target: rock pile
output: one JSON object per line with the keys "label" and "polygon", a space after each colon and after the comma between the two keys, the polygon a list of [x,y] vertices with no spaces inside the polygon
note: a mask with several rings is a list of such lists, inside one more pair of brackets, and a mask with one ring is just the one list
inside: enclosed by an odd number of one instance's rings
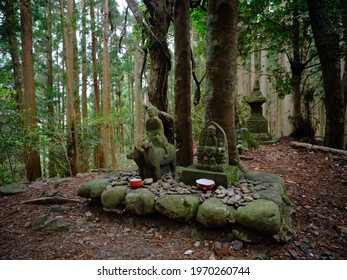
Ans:
{"label": "rock pile", "polygon": [[132,214],[145,216],[152,214],[156,211],[169,218],[182,222],[191,222],[195,220],[207,228],[222,228],[230,225],[235,227],[232,232],[242,240],[249,241],[249,231],[255,231],[275,238],[280,241],[285,241],[292,232],[289,207],[290,201],[285,195],[283,179],[274,174],[250,172],[233,185],[227,186],[218,186],[211,190],[202,191],[196,186],[187,185],[180,181],[180,177],[170,173],[166,173],[155,183],[152,178],[144,178],[142,187],[134,190],[129,185],[129,179],[138,177],[138,173],[134,171],[124,171],[87,182],[79,187],[78,196],[99,200],[106,211],[126,211]]}

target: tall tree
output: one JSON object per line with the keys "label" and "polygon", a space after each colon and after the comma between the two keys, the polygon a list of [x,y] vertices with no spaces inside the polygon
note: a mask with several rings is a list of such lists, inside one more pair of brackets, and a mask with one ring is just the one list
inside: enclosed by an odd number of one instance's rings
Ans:
{"label": "tall tree", "polygon": [[176,138],[178,149],[176,156],[176,161],[178,165],[185,166],[191,165],[193,162],[193,142],[192,138],[191,105],[191,60],[190,37],[189,2],[184,0],[176,0],[174,10],[174,32],[175,54],[175,83],[174,87],[175,95],[175,122]]}
{"label": "tall tree", "polygon": [[135,107],[136,115],[136,145],[137,147],[141,147],[142,143],[143,133],[143,124],[142,103],[142,81],[141,77],[142,73],[143,58],[143,54],[142,50],[138,49],[135,50],[134,61],[134,85],[135,83],[134,94]]}
{"label": "tall tree", "polygon": [[22,50],[23,76],[23,84],[24,88],[23,105],[24,120],[31,137],[33,143],[27,148],[26,155],[26,163],[25,161],[26,175],[27,179],[31,181],[41,177],[41,168],[39,152],[35,145],[38,141],[38,133],[37,135],[38,123],[35,92],[34,65],[32,45],[32,28],[31,5],[31,1],[21,0],[20,5],[21,30]]}
{"label": "tall tree", "polygon": [[[88,116],[87,83],[87,42],[86,35],[87,37],[86,18],[86,1],[82,0],[81,4],[82,16],[81,22],[82,22],[81,46],[81,51],[82,73],[82,115],[83,123],[82,138],[88,138],[88,132],[87,128],[86,123]],[[81,171],[85,173],[88,169],[89,163],[89,145],[83,145],[81,156]]]}
{"label": "tall tree", "polygon": [[335,7],[339,7],[338,0],[322,0],[320,1],[308,0],[308,6],[312,27],[313,33],[321,63],[323,79],[323,84],[325,96],[326,118],[325,141],[325,145],[335,148],[343,149],[344,133],[344,129],[345,107],[341,81],[340,49],[339,48],[339,34],[336,32],[329,16],[334,16],[332,10]]}
{"label": "tall tree", "polygon": [[142,0],[146,7],[146,18],[143,18],[142,14],[137,1],[133,0],[126,0],[136,19],[139,24],[144,26],[148,41],[147,46],[150,58],[149,82],[148,83],[149,101],[159,109],[160,111],[167,112],[168,106],[167,94],[168,88],[168,75],[171,68],[171,57],[167,41],[167,35],[171,21],[174,1],[172,0],[165,1],[159,0]]}
{"label": "tall tree", "polygon": [[206,108],[206,122],[214,121],[220,125],[225,131],[228,141],[229,164],[235,165],[239,165],[239,159],[236,147],[235,115],[235,104],[237,73],[237,46],[236,46],[238,14],[238,0],[217,0],[208,2],[206,38],[206,92],[205,96]]}
{"label": "tall tree", "polygon": [[[90,12],[90,16],[92,36],[92,65],[93,81],[94,103],[94,108],[96,116],[100,116],[101,112],[100,95],[98,75],[97,66],[97,36],[95,15],[94,8],[94,0],[89,0]],[[102,153],[102,149],[101,145],[97,145],[94,150],[94,163],[95,167],[99,168],[101,163],[104,157]],[[97,126],[97,133],[99,140],[101,137],[101,129],[99,123]]]}
{"label": "tall tree", "polygon": [[47,16],[46,43],[46,55],[47,69],[46,94],[47,102],[48,124],[48,135],[50,140],[49,149],[48,154],[49,152],[48,161],[49,159],[48,166],[48,172],[50,177],[56,176],[56,172],[55,163],[56,161],[55,156],[54,137],[53,133],[55,129],[54,118],[54,103],[53,80],[53,68],[52,45],[52,4],[51,0],[46,1],[47,12]]}
{"label": "tall tree", "polygon": [[[67,132],[67,154],[69,161],[69,171],[70,175],[76,175],[78,172],[79,160],[77,136],[74,101],[75,99],[75,86],[74,63],[75,59],[74,46],[73,42],[74,40],[74,27],[73,23],[74,21],[73,17],[74,11],[74,0],[67,0],[67,11],[65,20],[65,24],[63,25],[64,41],[65,58],[66,68],[66,87],[67,91],[66,106]],[[63,0],[60,0],[61,5],[62,15],[64,15],[64,9]]]}
{"label": "tall tree", "polygon": [[[112,124],[111,119],[111,97],[110,93],[111,89],[110,76],[110,70],[109,47],[109,37],[108,33],[109,25],[109,7],[108,0],[104,0],[104,12],[103,21],[104,25],[103,36],[103,96],[102,100],[103,110],[103,117],[104,121],[103,126],[101,131],[102,139],[103,159],[101,163],[101,167],[110,167],[110,153],[112,160],[112,167],[115,167],[115,150],[112,146],[112,144],[114,148],[114,137]],[[111,146],[111,153],[109,152]]]}

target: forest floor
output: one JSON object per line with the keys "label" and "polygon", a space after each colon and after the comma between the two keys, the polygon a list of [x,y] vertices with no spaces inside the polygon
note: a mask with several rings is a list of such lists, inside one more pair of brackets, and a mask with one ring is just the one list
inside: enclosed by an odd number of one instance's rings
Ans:
{"label": "forest floor", "polygon": [[[79,177],[69,178],[65,180],[49,179],[32,183],[28,191],[16,195],[0,197],[0,259],[172,259],[220,259],[225,258],[258,259],[347,259],[347,157],[329,153],[292,148],[288,139],[282,139],[277,145],[263,145],[260,149],[246,152],[244,156],[251,158],[243,161],[250,171],[260,171],[278,174],[285,179],[287,195],[293,203],[292,222],[296,232],[291,240],[286,243],[270,242],[266,244],[238,243],[237,250],[233,244],[231,233],[221,230],[206,230],[195,224],[183,224],[172,221],[158,214],[149,218],[136,217],[126,213],[105,212],[100,205],[94,205],[76,195],[77,188],[84,182],[103,175],[99,173],[89,173]],[[53,232],[33,228],[36,220],[49,212],[67,219],[73,225],[73,229]],[[43,191],[49,190],[58,191],[72,199],[81,201],[68,203],[62,207],[54,208],[50,205],[40,205],[22,202],[40,197]]]}

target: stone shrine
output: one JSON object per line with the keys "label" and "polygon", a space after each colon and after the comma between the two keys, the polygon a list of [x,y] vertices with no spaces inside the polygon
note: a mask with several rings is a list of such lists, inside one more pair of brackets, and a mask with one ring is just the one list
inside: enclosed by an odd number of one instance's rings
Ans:
{"label": "stone shrine", "polygon": [[215,181],[216,185],[221,185],[226,187],[237,181],[237,167],[233,166],[229,166],[228,145],[226,135],[222,127],[215,122],[211,121],[204,128],[201,133],[197,150],[197,163],[196,163],[182,170],[181,181],[189,185],[195,185],[197,179],[206,178]]}
{"label": "stone shrine", "polygon": [[260,142],[264,142],[271,141],[272,137],[268,131],[268,123],[263,114],[262,108],[262,104],[266,102],[266,98],[262,94],[260,90],[259,80],[255,80],[254,87],[250,97],[247,98],[246,101],[251,108],[251,115],[246,124],[246,126],[249,130],[253,137]]}

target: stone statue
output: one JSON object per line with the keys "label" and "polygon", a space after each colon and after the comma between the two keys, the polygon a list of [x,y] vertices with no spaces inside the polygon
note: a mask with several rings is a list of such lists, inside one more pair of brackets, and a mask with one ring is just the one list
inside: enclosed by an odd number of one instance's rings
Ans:
{"label": "stone statue", "polygon": [[197,158],[198,159],[197,168],[200,169],[223,172],[225,170],[225,166],[228,165],[228,150],[226,136],[224,131],[216,122],[211,122],[206,125],[201,134],[199,142]]}
{"label": "stone statue", "polygon": [[176,172],[176,154],[175,147],[168,142],[164,134],[164,129],[163,124],[158,115],[158,110],[155,106],[151,105],[147,108],[148,118],[145,125],[146,130],[142,145],[141,147],[135,147],[127,154],[127,158],[134,159],[139,168],[140,176],[143,178],[152,178],[157,181],[165,172]]}
{"label": "stone statue", "polygon": [[181,181],[188,185],[196,185],[196,180],[203,178],[215,181],[215,185],[217,186],[221,185],[226,187],[237,182],[238,178],[237,166],[229,166],[228,143],[226,135],[222,127],[215,122],[211,121],[205,125],[201,133],[197,150],[197,162],[183,169],[180,177]]}

